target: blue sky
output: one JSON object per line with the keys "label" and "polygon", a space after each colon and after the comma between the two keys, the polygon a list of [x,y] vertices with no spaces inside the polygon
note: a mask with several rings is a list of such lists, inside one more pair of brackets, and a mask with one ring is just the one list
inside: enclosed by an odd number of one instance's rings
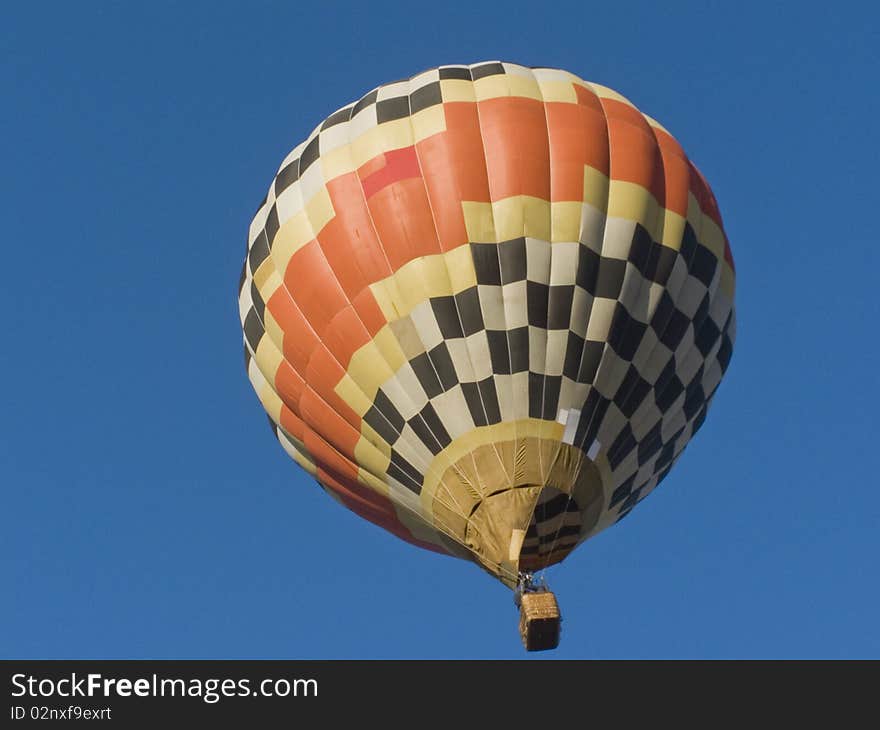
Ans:
{"label": "blue sky", "polygon": [[0,149],[6,346],[1,349],[0,483],[2,487],[0,656],[17,658],[523,658],[510,592],[470,564],[415,549],[340,508],[292,463],[273,438],[243,369],[236,291],[249,219],[283,156],[329,113],[381,83],[441,64],[495,60],[561,67],[621,92],[672,132],[714,186],[738,268],[738,336],[733,360],[705,425],[664,484],[622,523],[591,540],[547,575],[565,614],[560,650],[527,658],[696,658],[880,657],[878,427],[878,243],[870,216],[878,209],[878,9],[869,3],[551,3],[68,3],[16,4],[0,27]]}

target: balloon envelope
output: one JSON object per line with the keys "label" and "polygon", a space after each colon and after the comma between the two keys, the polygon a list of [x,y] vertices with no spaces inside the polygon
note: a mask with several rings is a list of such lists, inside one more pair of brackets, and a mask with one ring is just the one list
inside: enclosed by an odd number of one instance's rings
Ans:
{"label": "balloon envelope", "polygon": [[464,66],[445,66],[378,88],[326,118],[282,163],[250,227],[239,300],[248,374],[283,448],[330,493],[356,513],[416,545],[473,560],[510,585],[521,570],[531,571],[560,561],[579,544],[625,515],[663,479],[699,427],[731,357],[735,332],[733,263],[716,202],[707,183],[669,132],[614,91],[560,70],[493,62]]}

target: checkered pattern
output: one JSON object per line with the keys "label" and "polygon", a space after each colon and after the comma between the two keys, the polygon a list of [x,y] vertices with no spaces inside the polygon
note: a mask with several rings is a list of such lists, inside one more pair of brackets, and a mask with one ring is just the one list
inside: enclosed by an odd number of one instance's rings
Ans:
{"label": "checkered pattern", "polygon": [[[576,498],[544,490],[523,543],[523,555],[565,553],[606,525],[623,517],[663,479],[704,420],[711,400],[730,361],[735,334],[732,261],[712,194],[692,165],[673,179],[674,164],[690,165],[668,133],[616,94],[561,71],[494,62],[436,69],[376,89],[328,117],[284,161],[252,222],[239,295],[247,371],[284,449],[347,506],[421,546],[456,552],[422,493],[426,479],[450,445],[484,427],[510,422],[517,424],[514,440],[528,437],[533,420],[559,423],[559,439],[607,466],[603,515],[596,525],[584,526]],[[540,166],[544,154],[549,183],[519,193],[502,171],[517,168],[519,151],[489,138],[480,126],[492,109],[513,128],[533,109],[544,112],[547,124],[529,148]],[[568,156],[553,115],[580,114],[589,122],[586,110],[603,114],[611,165],[591,161],[589,149]],[[654,179],[633,182],[615,120],[636,114],[658,160]],[[468,199],[462,190],[473,177],[486,179],[485,192]],[[482,158],[474,159],[466,133],[481,141]],[[454,167],[473,163],[476,173]],[[458,157],[445,167],[446,154]]]}

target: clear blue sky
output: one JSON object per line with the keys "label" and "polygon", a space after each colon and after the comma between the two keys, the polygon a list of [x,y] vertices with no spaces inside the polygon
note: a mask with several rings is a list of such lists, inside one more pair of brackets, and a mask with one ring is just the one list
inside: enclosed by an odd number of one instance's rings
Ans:
{"label": "clear blue sky", "polygon": [[439,64],[495,60],[560,67],[620,91],[670,130],[709,179],[718,198],[737,263],[738,338],[733,360],[705,425],[664,484],[620,524],[590,541],[547,575],[564,609],[561,649],[531,658],[730,657],[880,657],[880,481],[876,464],[880,383],[877,231],[880,10],[870,3],[579,3],[20,3],[6,8],[0,30],[0,194],[3,246],[0,455],[0,655],[9,658],[521,658],[510,592],[470,564],[417,550],[345,511],[294,465],[275,441],[244,372],[235,292],[250,218],[284,155],[330,112],[380,84]]}

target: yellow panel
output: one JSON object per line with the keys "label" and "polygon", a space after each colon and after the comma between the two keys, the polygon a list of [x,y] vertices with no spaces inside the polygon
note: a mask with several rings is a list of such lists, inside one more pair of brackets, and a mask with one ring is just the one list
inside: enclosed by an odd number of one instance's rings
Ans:
{"label": "yellow panel", "polygon": [[410,117],[414,135],[416,141],[420,141],[446,130],[445,113],[442,104],[439,104],[417,112]]}
{"label": "yellow panel", "polygon": [[396,300],[396,285],[393,280],[385,279],[368,286],[382,312],[387,322],[395,321],[402,316],[403,316],[397,307]]}
{"label": "yellow panel", "polygon": [[350,407],[360,416],[363,417],[372,405],[372,401],[366,396],[356,382],[346,373],[334,388],[334,392]]}
{"label": "yellow panel", "polygon": [[266,332],[279,349],[283,348],[284,333],[280,326],[274,318],[268,308],[266,308],[263,315],[264,325]]}
{"label": "yellow panel", "polygon": [[526,236],[545,241],[550,241],[550,202],[530,196],[513,196],[493,202],[492,206],[496,233],[499,240],[504,241]]}
{"label": "yellow panel", "polygon": [[551,242],[574,242],[579,240],[582,205],[581,201],[567,202],[555,202],[551,204]]}
{"label": "yellow panel", "polygon": [[451,287],[446,269],[441,255],[431,255],[417,258],[400,268],[394,275],[399,296],[398,309],[402,313],[408,314],[429,296],[437,296],[434,294],[428,295],[427,292],[438,292],[449,295]]}
{"label": "yellow panel", "polygon": [[353,159],[350,145],[345,144],[329,152],[321,155],[320,160],[324,179],[330,181],[340,176],[351,172],[355,170],[355,165]]}
{"label": "yellow panel", "polygon": [[312,237],[316,236],[331,219],[335,217],[335,212],[332,206],[332,202],[326,187],[322,187],[305,206],[305,211],[312,226]]}
{"label": "yellow panel", "polygon": [[263,289],[263,285],[270,276],[272,272],[276,271],[274,263],[270,257],[266,257],[260,264],[254,272],[252,277],[257,289],[262,295]]}
{"label": "yellow panel", "polygon": [[538,80],[539,86],[544,102],[560,102],[577,103],[577,95],[571,81],[555,80]]}
{"label": "yellow panel", "polygon": [[[469,245],[465,244],[449,251],[442,255],[442,263],[447,271],[446,275],[452,286],[452,293],[456,294],[476,285],[476,274]],[[436,294],[430,293],[424,297],[434,298]]]}
{"label": "yellow panel", "polygon": [[393,120],[371,128],[351,142],[352,156],[356,167],[360,167],[368,161],[385,152],[411,146],[413,142],[413,132],[409,117]]}
{"label": "yellow panel", "polygon": [[275,375],[280,365],[283,360],[283,356],[274,342],[271,337],[263,337],[258,344],[254,357],[264,375],[270,383],[274,382]]}
{"label": "yellow panel", "polygon": [[492,207],[490,203],[463,201],[461,204],[469,242],[482,243],[497,243],[498,239],[496,234]]}
{"label": "yellow panel", "polygon": [[289,261],[297,251],[314,238],[314,233],[304,210],[289,219],[281,226],[276,234],[271,247],[271,255],[278,271],[282,272],[286,271]]}
{"label": "yellow panel", "polygon": [[473,84],[470,80],[456,79],[444,79],[440,81],[441,95],[444,102],[475,102],[476,98]]}
{"label": "yellow panel", "polygon": [[590,89],[600,98],[611,99],[626,104],[631,107],[635,108],[635,106],[627,99],[614,90],[596,83],[590,82],[585,82],[586,87]]}
{"label": "yellow panel", "polygon": [[370,285],[370,289],[387,321],[391,322],[406,316],[418,305],[430,298],[454,294],[476,285],[476,277],[468,243],[447,252],[418,258],[406,264],[385,280]]}
{"label": "yellow panel", "polygon": [[[387,325],[380,329],[373,340],[382,356],[394,374],[404,365],[406,358],[390,327]],[[372,397],[376,394],[367,394]]]}
{"label": "yellow panel", "polygon": [[662,245],[677,251],[680,250],[681,242],[683,237],[686,219],[679,214],[665,208],[664,213],[663,236]]}
{"label": "yellow panel", "polygon": [[596,169],[589,166],[585,165],[584,170],[584,201],[598,210],[605,212],[607,209],[610,182],[608,176]]}
{"label": "yellow panel", "polygon": [[476,97],[479,102],[491,99],[512,96],[529,98],[541,101],[540,90],[535,80],[525,76],[505,74],[503,75],[494,75],[481,78],[473,82]]}
{"label": "yellow panel", "polygon": [[389,367],[374,340],[367,343],[353,354],[347,370],[354,382],[358,384],[366,397],[372,399],[375,395],[382,383],[393,377],[394,373]]}
{"label": "yellow panel", "polygon": [[282,408],[283,404],[280,398],[269,383],[266,381],[262,388],[259,389],[258,396],[263,406],[267,413],[276,423],[280,423]]}
{"label": "yellow panel", "polygon": [[702,227],[698,229],[699,241],[707,248],[712,251],[716,258],[723,259],[725,248],[725,239],[724,234],[715,221],[711,219],[708,215],[703,214],[702,219]]}
{"label": "yellow panel", "polygon": [[610,184],[610,190],[607,210],[609,217],[615,217],[639,223],[646,228],[654,240],[658,240],[660,236],[659,225],[663,222],[660,214],[661,208],[651,193],[642,186],[629,182],[617,180],[612,180]]}

